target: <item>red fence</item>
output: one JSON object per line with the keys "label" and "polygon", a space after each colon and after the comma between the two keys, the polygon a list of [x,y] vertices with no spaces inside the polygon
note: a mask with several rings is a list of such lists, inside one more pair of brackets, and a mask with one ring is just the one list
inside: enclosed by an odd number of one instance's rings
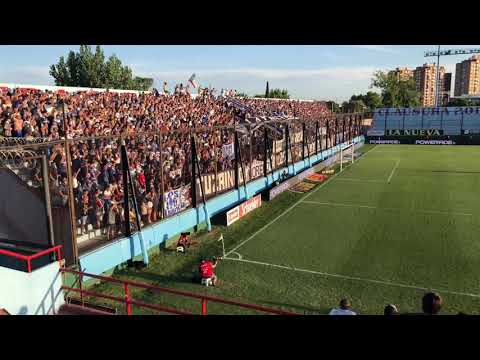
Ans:
{"label": "red fence", "polygon": [[[202,295],[184,291],[160,287],[138,282],[122,280],[98,275],[91,274],[74,270],[62,268],[60,271],[64,273],[70,273],[79,276],[80,280],[79,283],[80,289],[65,286],[61,287],[65,290],[74,292],[80,294],[82,304],[84,295],[116,301],[124,304],[127,315],[132,315],[132,304],[141,308],[146,308],[160,312],[181,315],[192,315],[196,314],[185,310],[180,310],[174,308],[150,304],[132,299],[130,293],[130,288],[133,287],[147,289],[157,293],[166,293],[188,298],[198,299],[200,302],[200,315],[207,315],[207,303],[210,302],[218,303],[255,310],[266,313],[281,315],[300,315],[292,312],[264,307],[259,305],[250,304],[234,301],[206,295]],[[124,289],[124,297],[115,296],[98,293],[82,289],[82,279],[84,276],[108,282],[122,285]]]}
{"label": "red fence", "polygon": [[51,248],[49,248],[39,252],[32,255],[23,255],[12,251],[1,249],[0,250],[0,254],[3,255],[9,256],[17,259],[26,261],[27,263],[27,272],[31,272],[32,270],[31,265],[31,261],[42,256],[52,253],[55,253],[56,257],[56,261],[60,261],[61,259],[61,245],[58,245]]}

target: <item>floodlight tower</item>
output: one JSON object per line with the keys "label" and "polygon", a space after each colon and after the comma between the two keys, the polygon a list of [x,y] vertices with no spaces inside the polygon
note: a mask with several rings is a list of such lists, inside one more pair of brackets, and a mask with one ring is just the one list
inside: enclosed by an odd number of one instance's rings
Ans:
{"label": "floodlight tower", "polygon": [[429,51],[425,52],[424,57],[430,57],[437,56],[436,78],[435,101],[435,107],[439,106],[440,99],[439,78],[439,68],[440,56],[462,55],[465,54],[475,54],[480,53],[480,49],[476,48],[477,49],[452,49],[440,50],[440,44],[437,51]]}

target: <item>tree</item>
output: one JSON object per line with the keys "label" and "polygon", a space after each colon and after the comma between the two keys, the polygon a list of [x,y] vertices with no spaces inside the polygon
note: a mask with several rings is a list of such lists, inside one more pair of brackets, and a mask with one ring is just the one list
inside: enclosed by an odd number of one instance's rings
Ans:
{"label": "tree", "polygon": [[[377,108],[382,107],[382,99],[380,95],[376,92],[368,91],[366,94],[352,95],[349,102],[353,108],[356,108],[364,110],[368,109],[368,110],[372,111]],[[356,104],[355,106],[355,102],[357,102]]]}
{"label": "tree", "polygon": [[456,107],[475,106],[480,106],[480,100],[478,99],[458,98],[451,98],[448,103],[447,106]]}
{"label": "tree", "polygon": [[148,91],[153,85],[153,80],[152,78],[136,77],[133,80],[133,88],[143,91]]}
{"label": "tree", "polygon": [[267,81],[266,85],[265,98],[269,98],[270,96],[269,86],[269,82]]}
{"label": "tree", "polygon": [[290,98],[289,94],[287,89],[274,89],[269,92],[269,98],[288,99]]}
{"label": "tree", "polygon": [[149,78],[134,77],[131,70],[128,66],[124,66],[119,58],[115,55],[110,56],[106,62],[104,52],[100,46],[96,46],[94,54],[91,47],[86,45],[81,45],[78,52],[70,51],[65,62],[64,56],[61,56],[58,63],[50,66],[50,74],[55,80],[55,84],[61,86],[87,87],[108,88],[125,89],[145,91],[149,89],[153,86],[153,79]]}
{"label": "tree", "polygon": [[340,112],[340,105],[333,101],[327,101],[326,103],[328,108],[331,112],[336,113]]}
{"label": "tree", "polygon": [[420,93],[416,89],[415,78],[401,79],[397,78],[394,73],[387,73],[380,71],[376,71],[373,75],[371,86],[381,89],[382,99],[383,106],[390,107],[413,107],[420,106]]}
{"label": "tree", "polygon": [[245,93],[241,92],[237,92],[236,94],[236,98],[237,97],[247,98],[249,96]]}

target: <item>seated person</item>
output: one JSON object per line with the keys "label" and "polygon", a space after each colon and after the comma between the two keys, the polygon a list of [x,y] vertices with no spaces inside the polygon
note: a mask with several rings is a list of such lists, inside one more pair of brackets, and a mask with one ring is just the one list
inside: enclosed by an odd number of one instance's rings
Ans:
{"label": "seated person", "polygon": [[436,293],[431,292],[426,294],[425,294],[423,298],[422,299],[422,306],[423,314],[430,315],[438,315],[441,309],[443,304],[443,300],[441,296],[440,295]]}
{"label": "seated person", "polygon": [[342,299],[340,302],[340,308],[335,308],[330,311],[329,315],[357,315],[356,313],[351,310],[351,305],[349,300],[347,299]]}
{"label": "seated person", "polygon": [[191,233],[181,233],[181,235],[178,241],[177,242],[177,250],[179,247],[183,248],[182,252],[183,252],[189,247],[193,244],[192,243],[188,236]]}
{"label": "seated person", "polygon": [[203,259],[200,265],[199,266],[199,271],[201,279],[211,279],[213,287],[214,286],[216,286],[218,278],[217,277],[214,273],[214,269],[217,265],[218,261],[218,259],[214,258],[211,260]]}
{"label": "seated person", "polygon": [[384,314],[385,316],[394,315],[399,315],[399,314],[398,310],[396,306],[392,304],[389,304],[385,306],[384,310]]}

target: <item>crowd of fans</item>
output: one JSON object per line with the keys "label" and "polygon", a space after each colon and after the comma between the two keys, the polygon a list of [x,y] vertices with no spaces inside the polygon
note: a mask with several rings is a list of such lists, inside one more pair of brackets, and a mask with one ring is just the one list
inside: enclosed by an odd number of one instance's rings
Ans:
{"label": "crowd of fans", "polygon": [[[190,96],[188,87],[178,84],[170,95],[165,84],[163,93],[156,91],[148,93],[87,92],[72,93],[44,91],[32,89],[0,89],[0,136],[23,138],[42,138],[48,141],[66,139],[76,139],[70,149],[72,161],[73,184],[77,215],[82,232],[86,232],[88,223],[95,228],[103,228],[110,237],[116,236],[121,229],[123,190],[119,139],[120,135],[125,135],[129,162],[143,223],[154,222],[162,216],[162,194],[190,183],[191,179],[191,146],[188,130],[196,128],[200,170],[203,174],[233,169],[233,157],[222,149],[234,142],[234,131],[226,129],[212,129],[213,126],[234,126],[249,118],[260,119],[276,117],[299,117],[306,120],[322,120],[328,113],[325,103],[282,100],[235,98],[235,91],[227,90],[216,96],[214,91],[207,89],[200,90],[197,96]],[[50,184],[54,204],[67,204],[68,198],[66,154],[64,144],[59,143],[48,148],[50,164]],[[92,140],[81,140],[87,137],[99,137]]]}
{"label": "crowd of fans", "polygon": [[[422,298],[422,312],[418,313],[406,313],[404,314],[417,315],[439,315],[443,305],[443,299],[438,293],[430,292],[425,294]],[[329,313],[329,315],[358,315],[354,310],[353,312],[351,302],[345,298],[341,300],[338,308],[333,308]],[[395,315],[399,315],[401,314],[396,306],[392,304],[387,304],[385,307],[383,312],[385,316]],[[463,313],[459,313],[459,315],[463,315]]]}
{"label": "crowd of fans", "polygon": [[314,101],[282,100],[255,98],[246,98],[241,100],[247,108],[247,116],[258,117],[268,117],[272,116],[283,117],[297,117],[309,121],[316,121],[329,114],[328,108],[324,102]]}

